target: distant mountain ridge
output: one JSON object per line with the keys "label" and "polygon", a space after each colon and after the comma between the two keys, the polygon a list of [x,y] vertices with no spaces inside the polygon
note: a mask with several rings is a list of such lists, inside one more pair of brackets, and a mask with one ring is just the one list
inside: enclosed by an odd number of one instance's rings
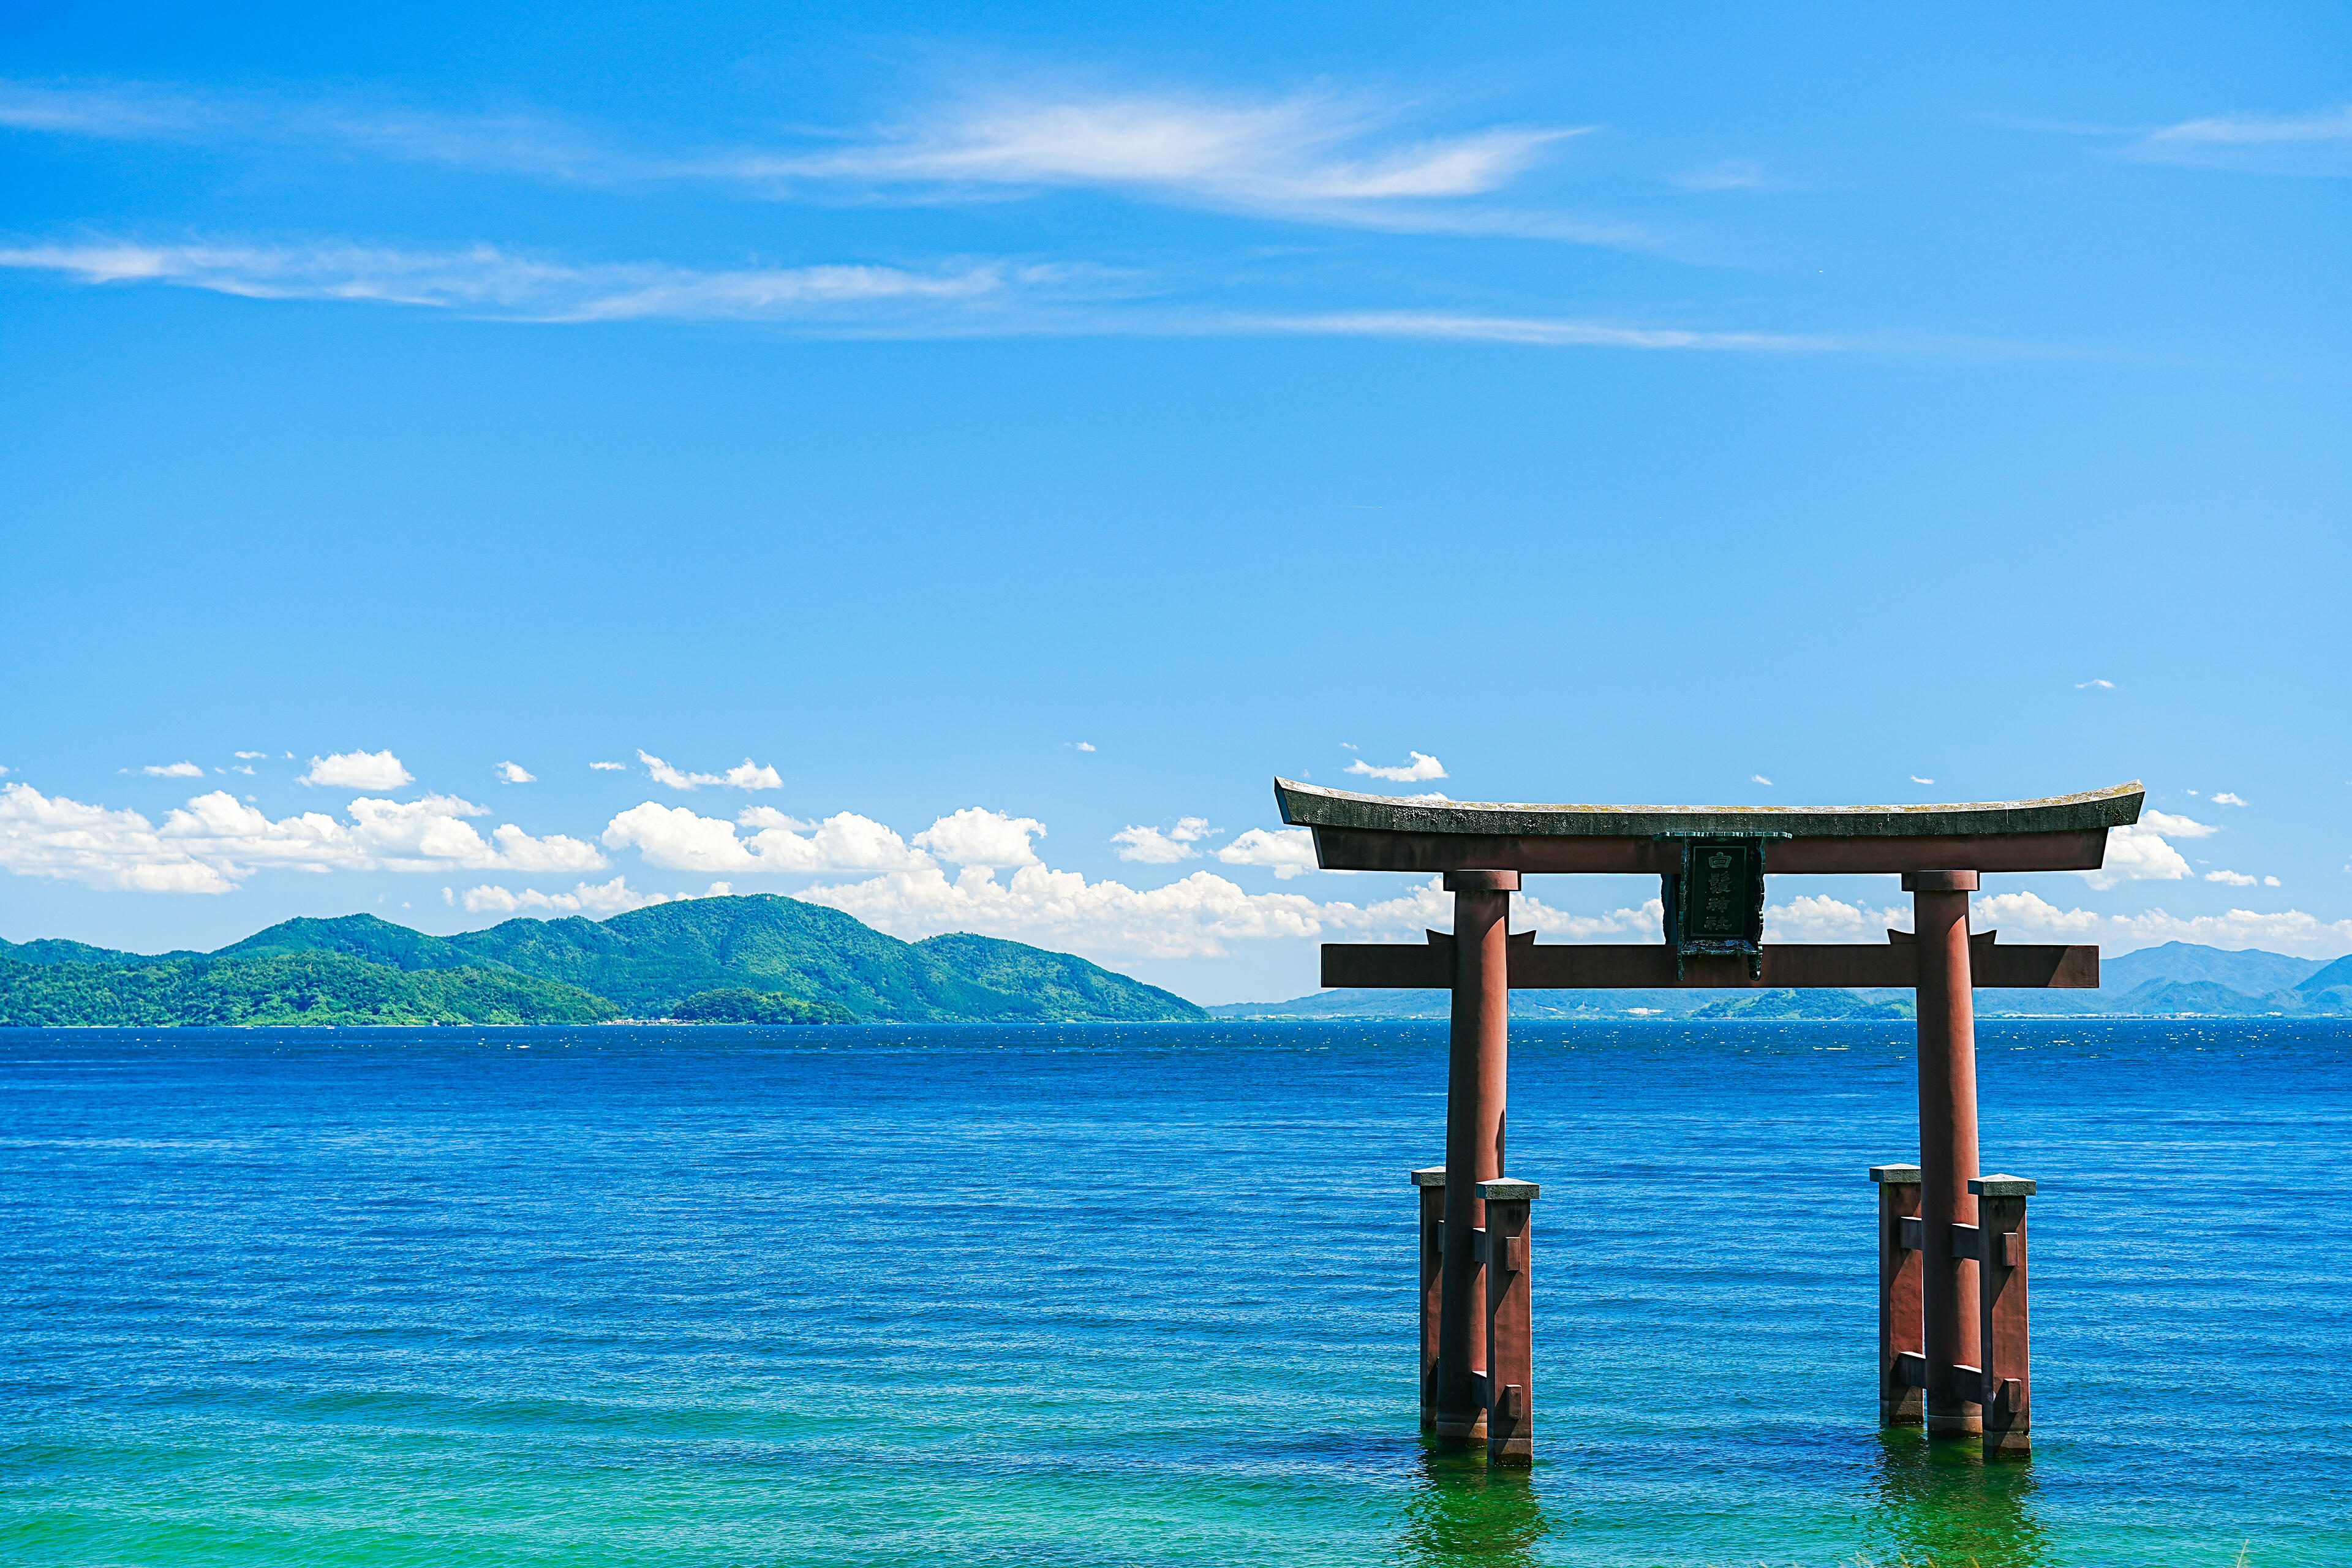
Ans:
{"label": "distant mountain ridge", "polygon": [[487,930],[438,938],[370,915],[289,920],[211,953],[133,954],[54,939],[0,944],[0,1026],[222,1024],[573,1023],[628,1016],[824,1022],[1196,1022],[1208,1015],[1186,1000],[1074,956],[966,932],[901,942],[842,912],[773,894],[682,900],[605,919],[511,920]]}
{"label": "distant mountain ridge", "polygon": [[[1979,1016],[2332,1016],[2352,1015],[2352,954],[2333,962],[2174,942],[2103,960],[2100,991],[1978,991],[1975,1004]],[[1609,991],[1528,990],[1511,993],[1511,1016],[1528,1020],[1649,1016],[1677,1018],[1910,1016],[1912,994],[1903,991]],[[1215,1005],[1208,1011],[1219,1018],[1433,1019],[1449,1016],[1449,994],[1441,990],[1327,991],[1282,1002]]]}

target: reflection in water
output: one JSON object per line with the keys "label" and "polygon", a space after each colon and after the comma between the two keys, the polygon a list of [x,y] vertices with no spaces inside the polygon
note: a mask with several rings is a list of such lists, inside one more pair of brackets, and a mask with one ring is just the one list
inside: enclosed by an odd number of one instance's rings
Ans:
{"label": "reflection in water", "polygon": [[1930,1442],[1915,1431],[1881,1433],[1874,1502],[1864,1518],[1874,1557],[1893,1563],[1980,1564],[1982,1568],[2053,1568],[2059,1561],[2049,1535],[2029,1507],[2036,1487],[2032,1465],[2002,1460],[1986,1464],[1976,1440]]}
{"label": "reflection in water", "polygon": [[1413,1568],[1448,1568],[1475,1564],[1482,1568],[1534,1568],[1533,1550],[1549,1528],[1528,1469],[1489,1469],[1482,1449],[1453,1452],[1426,1444],[1404,1512],[1404,1526],[1396,1560]]}

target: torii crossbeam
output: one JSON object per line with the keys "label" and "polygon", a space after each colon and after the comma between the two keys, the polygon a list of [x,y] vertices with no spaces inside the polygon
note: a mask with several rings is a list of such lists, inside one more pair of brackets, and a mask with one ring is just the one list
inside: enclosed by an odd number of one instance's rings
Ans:
{"label": "torii crossbeam", "polygon": [[[2019,802],[1813,808],[1493,804],[1399,800],[1276,779],[1283,821],[1310,828],[1322,868],[1442,873],[1456,904],[1453,933],[1430,932],[1427,944],[1327,944],[1321,951],[1324,986],[1449,988],[1453,991],[1445,1166],[1412,1173],[1423,1192],[1423,1426],[1444,1443],[1485,1443],[1491,1463],[1525,1465],[1532,1460],[1533,1393],[1528,1285],[1528,1206],[1540,1188],[1505,1177],[1507,992],[1513,988],[1906,987],[1918,994],[1920,1163],[1872,1168],[1880,1187],[1881,1419],[1943,1433],[1982,1433],[1987,1453],[2022,1454],[2030,1445],[2030,1367],[2026,1346],[2024,1177],[1979,1176],[1971,988],[2096,988],[2095,946],[2003,946],[1969,929],[1969,898],[1982,873],[2098,869],[2110,829],[2137,822],[2145,798],[2141,785]],[[1667,930],[1662,944],[1544,944],[1507,931],[1509,897],[1526,873],[1659,874]],[[1766,875],[1897,873],[1915,900],[1915,931],[1877,944],[1779,944],[1761,942]]]}

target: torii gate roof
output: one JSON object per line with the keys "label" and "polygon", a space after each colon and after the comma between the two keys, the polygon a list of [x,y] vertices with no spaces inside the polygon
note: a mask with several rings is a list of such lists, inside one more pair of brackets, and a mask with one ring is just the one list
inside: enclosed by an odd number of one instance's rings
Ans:
{"label": "torii gate roof", "polygon": [[1489,868],[1542,871],[1643,872],[1672,870],[1663,842],[1695,836],[1769,836],[1789,840],[1768,852],[1770,868],[1779,872],[1881,872],[1921,869],[2052,870],[2096,868],[2103,863],[2106,830],[2137,822],[2146,793],[2137,781],[2098,791],[2017,801],[1824,807],[1486,803],[1406,799],[1334,790],[1276,777],[1274,786],[1284,822],[1314,828],[1319,864],[1328,868],[1419,871]]}

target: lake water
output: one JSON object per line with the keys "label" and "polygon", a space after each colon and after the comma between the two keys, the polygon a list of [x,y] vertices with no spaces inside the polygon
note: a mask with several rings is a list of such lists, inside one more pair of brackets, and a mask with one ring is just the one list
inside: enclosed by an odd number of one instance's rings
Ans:
{"label": "lake water", "polygon": [[2352,1232],[2352,1031],[2338,1024],[2098,1021],[1986,1024],[1979,1033],[1985,1167],[2034,1176],[2035,1456],[2021,1466],[1875,1428],[1873,1163],[1915,1153],[1907,1024],[1514,1026],[1511,1171],[1546,1184],[1534,1214],[1539,1464],[1516,1475],[1425,1449],[1416,1432],[1414,1198],[1404,1171],[1442,1160],[1443,1026],[1243,1025],[1150,1027],[0,1032],[0,1560],[37,1564],[2231,1564],[2352,1563],[2352,1454],[2335,1380],[2352,1350],[2342,1238]]}

